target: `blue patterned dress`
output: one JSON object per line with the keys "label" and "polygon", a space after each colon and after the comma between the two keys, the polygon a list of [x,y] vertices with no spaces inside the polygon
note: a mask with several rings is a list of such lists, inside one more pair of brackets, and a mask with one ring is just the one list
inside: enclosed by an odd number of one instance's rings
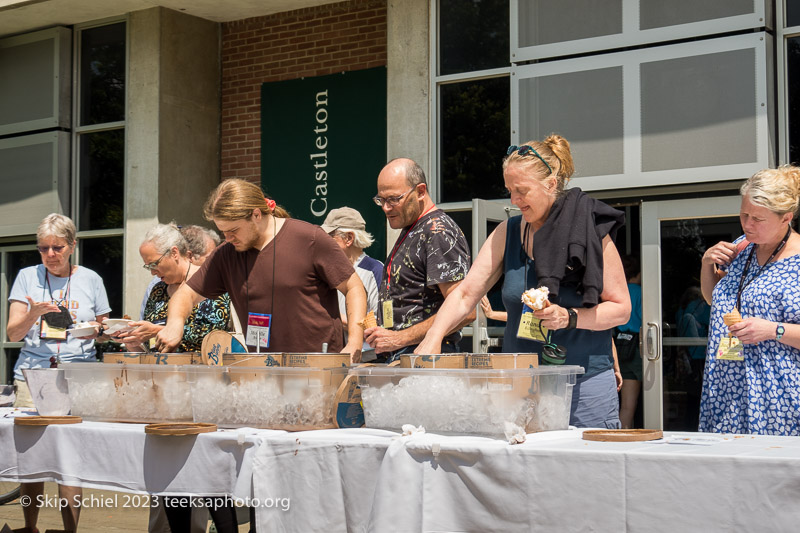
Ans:
{"label": "blue patterned dress", "polygon": [[[699,431],[704,432],[800,436],[800,351],[776,340],[768,340],[743,347],[744,361],[717,360],[716,354],[721,338],[729,334],[722,317],[734,308],[741,275],[753,244],[749,244],[732,262],[726,275],[718,282],[713,291],[710,329],[700,411]],[[754,254],[744,282],[751,280],[742,293],[740,310],[743,317],[759,317],[770,321],[795,324],[800,322],[800,254],[772,262],[753,280],[759,268]]]}

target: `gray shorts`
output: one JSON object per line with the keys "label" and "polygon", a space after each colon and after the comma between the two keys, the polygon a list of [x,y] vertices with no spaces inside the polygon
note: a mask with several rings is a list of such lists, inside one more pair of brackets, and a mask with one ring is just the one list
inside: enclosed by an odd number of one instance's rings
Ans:
{"label": "gray shorts", "polygon": [[621,425],[619,418],[619,400],[616,388],[616,381],[613,368],[580,381],[574,386],[573,391],[570,421],[570,425],[583,428],[620,429]]}

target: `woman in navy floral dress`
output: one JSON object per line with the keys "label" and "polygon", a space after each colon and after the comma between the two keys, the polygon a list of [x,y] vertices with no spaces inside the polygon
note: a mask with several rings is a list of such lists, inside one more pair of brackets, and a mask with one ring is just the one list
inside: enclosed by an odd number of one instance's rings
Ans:
{"label": "woman in navy floral dress", "polygon": [[[755,174],[741,188],[742,199],[740,219],[744,234],[732,243],[721,242],[709,248],[702,258],[701,282],[704,298],[712,304],[709,338],[700,411],[699,430],[704,432],[785,435],[800,435],[800,270],[800,236],[790,227],[800,199],[800,168],[785,166],[778,169],[766,169]],[[742,320],[726,327],[723,317],[737,309]]]}

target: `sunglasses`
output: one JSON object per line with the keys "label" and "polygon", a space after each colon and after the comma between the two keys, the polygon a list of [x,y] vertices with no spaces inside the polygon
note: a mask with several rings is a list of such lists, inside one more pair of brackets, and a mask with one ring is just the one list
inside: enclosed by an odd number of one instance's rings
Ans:
{"label": "sunglasses", "polygon": [[401,195],[397,196],[392,196],[384,198],[379,196],[373,197],[373,200],[377,206],[381,207],[385,204],[390,207],[394,207],[398,205],[402,200],[406,196],[413,191],[417,187],[413,187]]}
{"label": "sunglasses", "polygon": [[58,254],[63,252],[66,247],[65,245],[56,245],[54,246],[37,246],[37,250],[42,254],[46,254],[52,249],[54,253]]}
{"label": "sunglasses", "polygon": [[56,357],[55,356],[51,356],[49,359],[50,364],[50,368],[57,368],[58,366],[58,361]]}
{"label": "sunglasses", "polygon": [[507,154],[508,157],[516,151],[520,156],[524,156],[533,155],[543,162],[551,173],[553,172],[551,166],[545,160],[532,146],[528,145],[516,146],[518,145],[512,145],[508,147]]}
{"label": "sunglasses", "polygon": [[158,268],[158,267],[160,263],[163,259],[170,251],[171,250],[168,250],[161,255],[159,259],[153,262],[142,265],[144,269],[149,271]]}

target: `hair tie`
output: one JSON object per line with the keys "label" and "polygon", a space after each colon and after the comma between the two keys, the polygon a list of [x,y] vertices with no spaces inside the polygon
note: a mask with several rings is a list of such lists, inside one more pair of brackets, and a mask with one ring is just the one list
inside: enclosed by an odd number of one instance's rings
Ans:
{"label": "hair tie", "polygon": [[266,200],[267,205],[271,211],[275,211],[274,210],[276,207],[276,202],[273,200],[265,197],[265,202]]}

